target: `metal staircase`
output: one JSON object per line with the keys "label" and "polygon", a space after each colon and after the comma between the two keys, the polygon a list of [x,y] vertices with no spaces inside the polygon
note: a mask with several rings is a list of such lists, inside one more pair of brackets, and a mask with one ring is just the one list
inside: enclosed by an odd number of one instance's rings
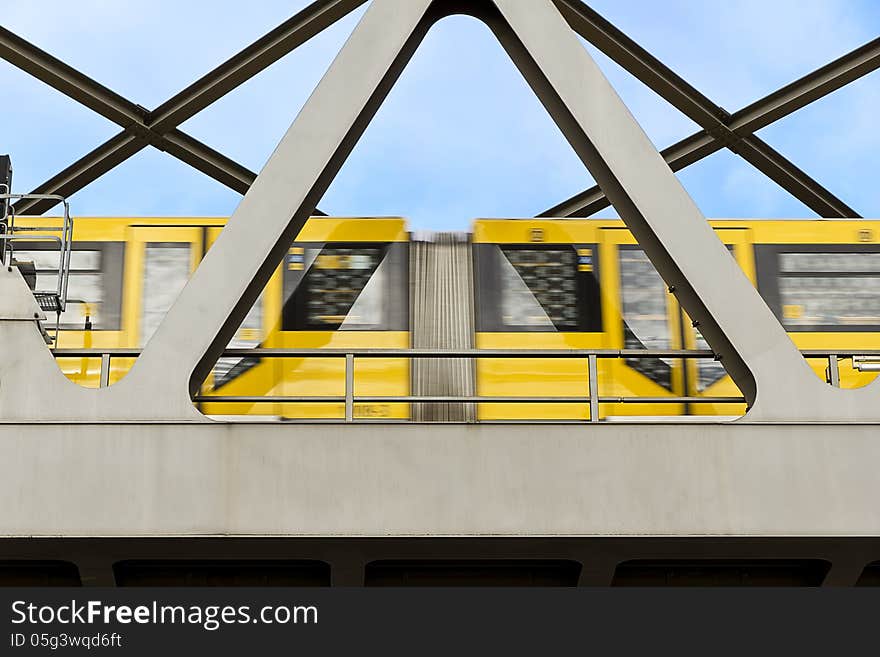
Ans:
{"label": "metal staircase", "polygon": [[[16,267],[28,284],[40,309],[49,316],[55,314],[55,326],[54,335],[50,335],[41,324],[41,329],[48,345],[57,341],[61,315],[66,308],[73,230],[73,222],[69,212],[69,204],[64,197],[57,195],[31,194],[12,194],[12,171],[11,160],[8,155],[0,155],[0,265],[10,268]],[[63,207],[62,226],[17,226],[15,210],[11,201],[20,199],[33,200],[49,200],[60,202]],[[36,242],[49,243],[49,250],[57,250],[59,264],[48,276],[38,270],[34,262],[17,258],[15,250],[16,243],[25,243],[31,246]]]}

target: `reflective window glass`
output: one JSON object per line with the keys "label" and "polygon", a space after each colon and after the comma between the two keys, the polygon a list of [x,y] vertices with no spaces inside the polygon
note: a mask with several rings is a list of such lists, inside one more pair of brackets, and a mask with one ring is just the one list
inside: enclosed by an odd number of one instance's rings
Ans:
{"label": "reflective window glass", "polygon": [[[262,324],[262,309],[263,299],[261,295],[248,313],[232,340],[228,343],[228,348],[254,348],[259,346],[263,339]],[[259,362],[259,358],[251,357],[226,357],[218,360],[213,369],[214,381],[214,388],[224,385],[251,368]]]}
{"label": "reflective window glass", "polygon": [[381,250],[374,248],[349,248],[325,247],[319,251],[311,249],[306,259],[314,259],[306,276],[307,298],[307,321],[309,325],[341,328],[344,323],[349,326],[369,324],[371,319],[375,320],[375,302],[356,304],[377,268],[381,257]]}
{"label": "reflective window glass", "polygon": [[779,253],[779,259],[780,273],[835,273],[880,272],[880,253],[876,252],[852,253],[843,252],[839,253]]}
{"label": "reflective window glass", "polygon": [[545,327],[550,330],[569,331],[578,331],[577,258],[572,248],[508,248],[501,249],[503,255],[501,277],[501,311],[503,324],[512,327]]}
{"label": "reflective window glass", "polygon": [[166,243],[150,243],[146,245],[145,252],[140,344],[146,344],[185,285],[189,277],[191,260],[189,243],[170,242]]}
{"label": "reflective window glass", "polygon": [[[655,269],[645,253],[641,249],[621,247],[619,251],[619,264],[621,287],[621,311],[624,327],[624,349],[669,349],[671,344],[665,283]],[[671,368],[669,359],[649,358],[626,358],[626,364],[667,388],[671,390]]]}
{"label": "reflective window glass", "polygon": [[[75,245],[70,255],[70,266],[68,282],[67,307],[60,317],[60,328],[68,330],[84,330],[87,320],[92,329],[119,329],[122,248],[120,244],[109,243],[99,248],[85,248]],[[58,250],[42,248],[26,249],[16,248],[14,257],[18,262],[33,263],[36,273],[36,291],[57,291],[60,256]],[[107,257],[119,260],[113,263],[107,262]],[[53,324],[55,317],[47,318]]]}
{"label": "reflective window glass", "polygon": [[477,243],[473,245],[476,278],[475,285],[477,331],[519,332],[602,332],[601,295],[599,285],[599,267],[596,244],[526,245],[513,244],[507,245]]}
{"label": "reflective window glass", "polygon": [[71,270],[68,282],[68,300],[65,311],[61,316],[61,324],[63,328],[82,329],[84,324],[87,315],[94,329],[106,328],[102,315],[102,309],[104,298],[103,278],[100,272],[96,273],[77,272]]}
{"label": "reflective window glass", "polygon": [[[722,378],[726,375],[726,371],[720,362],[716,360],[705,358],[700,358],[696,360],[698,376],[697,385],[697,390],[701,392],[705,391],[708,387]],[[695,331],[695,348],[699,350],[707,350],[711,349],[708,343],[697,328]]]}
{"label": "reflective window glass", "polygon": [[880,252],[840,252],[836,253],[780,253],[778,286],[781,317],[784,326],[794,329],[808,327],[836,327],[840,328],[874,326],[880,325]]}
{"label": "reflective window glass", "polygon": [[[709,358],[696,358],[697,374],[697,383],[696,387],[698,392],[703,392],[710,386],[721,379],[726,375],[726,371],[719,361]],[[694,328],[695,344],[695,348],[699,350],[711,350],[710,346],[697,328]],[[725,245],[734,256],[733,245]]]}
{"label": "reflective window glass", "polygon": [[788,327],[811,326],[855,326],[880,324],[880,276],[809,276],[789,277],[782,275],[779,282],[779,289],[784,324]]}
{"label": "reflective window glass", "polygon": [[290,249],[286,261],[283,330],[374,330],[382,327],[388,304],[389,263],[387,246],[355,245],[348,246],[335,245],[316,248],[295,246]]}

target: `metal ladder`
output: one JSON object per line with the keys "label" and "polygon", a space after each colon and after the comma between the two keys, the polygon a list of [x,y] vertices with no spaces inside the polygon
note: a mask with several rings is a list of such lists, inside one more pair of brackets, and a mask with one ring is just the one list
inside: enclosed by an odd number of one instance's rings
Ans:
{"label": "metal ladder", "polygon": [[[40,194],[11,194],[12,176],[12,168],[9,156],[3,154],[0,158],[0,264],[10,269],[14,266],[19,269],[32,291],[39,308],[48,315],[55,314],[55,329],[54,336],[50,336],[41,323],[41,329],[48,344],[56,343],[60,328],[60,316],[66,310],[73,230],[73,221],[70,214],[68,201],[63,196]],[[18,261],[15,257],[15,242],[49,242],[57,246],[58,256],[57,275],[54,286],[38,288],[37,272],[32,262]],[[29,227],[17,226],[15,211],[12,201],[20,199],[53,200],[60,202],[63,207],[63,219],[61,227]],[[55,234],[36,234],[50,232]]]}

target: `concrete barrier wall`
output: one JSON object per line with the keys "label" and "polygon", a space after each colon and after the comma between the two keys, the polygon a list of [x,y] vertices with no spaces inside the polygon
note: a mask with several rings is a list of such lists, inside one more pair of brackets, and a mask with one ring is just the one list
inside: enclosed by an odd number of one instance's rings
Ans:
{"label": "concrete barrier wall", "polygon": [[188,536],[211,535],[321,536],[565,536],[654,535],[835,536],[880,535],[880,473],[880,432],[876,426],[720,425],[475,425],[111,424],[3,425],[0,429],[0,536]]}

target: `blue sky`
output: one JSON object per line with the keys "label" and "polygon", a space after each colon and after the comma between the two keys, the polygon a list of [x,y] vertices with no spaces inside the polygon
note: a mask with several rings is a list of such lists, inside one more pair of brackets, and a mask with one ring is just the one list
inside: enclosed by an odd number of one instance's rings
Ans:
{"label": "blue sky", "polygon": [[[466,229],[474,217],[532,216],[592,184],[591,178],[486,28],[472,19],[453,16],[434,27],[321,202],[322,209],[334,215],[404,215],[415,229]],[[880,3],[870,0],[731,0],[720,4],[691,0],[593,0],[592,6],[717,103],[732,111],[880,35]],[[5,0],[0,23],[136,103],[151,109],[308,4],[306,0],[260,0],[248,3],[228,0],[154,0],[148,7],[130,0]],[[875,73],[763,130],[758,134],[866,217],[880,217],[880,185],[876,184],[880,144],[875,117],[880,107],[880,73]],[[352,14],[180,127],[185,131],[254,170],[259,170],[363,12]],[[0,151],[13,155],[16,190],[29,190],[117,132],[118,127],[0,60],[0,80],[5,101],[0,112]],[[162,152],[148,148],[71,198],[77,215],[224,215],[233,212],[240,196]],[[733,154],[725,150],[678,174],[705,214],[714,217],[813,217],[813,213]],[[597,61],[655,144],[661,149],[694,131],[694,124],[591,47]]]}

